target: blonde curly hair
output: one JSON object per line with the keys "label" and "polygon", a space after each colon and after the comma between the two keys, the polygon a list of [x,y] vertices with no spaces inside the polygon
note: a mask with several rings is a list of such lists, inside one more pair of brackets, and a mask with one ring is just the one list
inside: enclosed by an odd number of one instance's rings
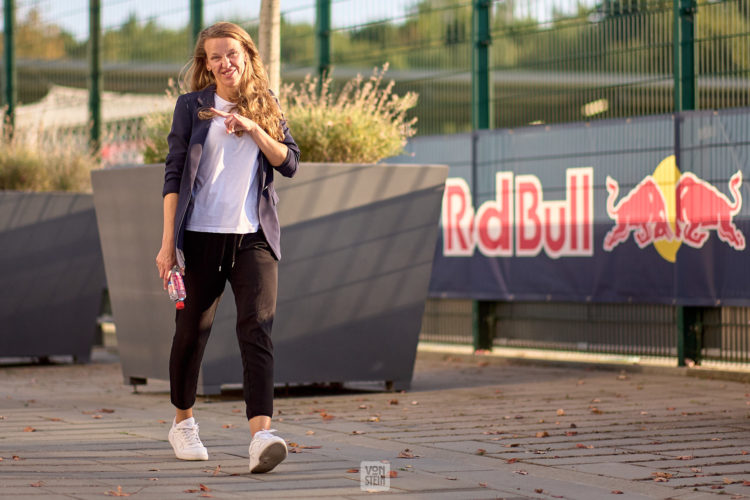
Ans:
{"label": "blonde curly hair", "polygon": [[[192,91],[198,91],[216,83],[214,76],[207,68],[207,55],[205,49],[205,40],[217,38],[232,38],[238,41],[244,49],[246,65],[252,68],[251,72],[245,71],[241,76],[239,92],[235,108],[235,112],[254,121],[273,138],[279,141],[283,140],[284,136],[282,127],[283,115],[276,100],[269,91],[269,83],[264,66],[257,49],[251,37],[244,29],[237,25],[229,22],[219,22],[201,31],[195,47],[192,59],[182,77],[184,85]],[[199,113],[200,119],[209,119],[213,117],[212,113],[202,109]],[[242,135],[240,130],[237,135]]]}

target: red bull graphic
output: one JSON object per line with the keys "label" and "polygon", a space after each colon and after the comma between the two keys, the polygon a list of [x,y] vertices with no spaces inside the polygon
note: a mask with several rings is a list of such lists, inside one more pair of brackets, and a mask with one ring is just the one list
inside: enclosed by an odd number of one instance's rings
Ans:
{"label": "red bull graphic", "polygon": [[745,237],[732,220],[739,212],[743,203],[739,188],[742,182],[742,174],[739,170],[731,177],[728,187],[733,199],[731,200],[713,185],[691,172],[680,174],[673,155],[663,160],[652,175],[646,177],[616,203],[619,192],[618,182],[608,176],[606,182],[608,194],[607,213],[616,223],[604,238],[603,247],[608,252],[628,239],[631,234],[640,249],[652,243],[663,258],[674,263],[678,249],[682,242],[694,248],[701,248],[709,238],[710,231],[715,230],[720,241],[739,251],[745,249]]}
{"label": "red bull graphic", "polygon": [[582,256],[592,256],[594,251],[593,232],[593,167],[566,169],[565,200],[545,200],[541,181],[536,175],[516,175],[512,172],[496,172],[495,199],[482,203],[475,213],[468,184],[462,178],[448,178],[446,185],[442,212],[443,256],[472,256],[477,248],[485,256],[511,256],[534,257],[543,252],[551,258]]}

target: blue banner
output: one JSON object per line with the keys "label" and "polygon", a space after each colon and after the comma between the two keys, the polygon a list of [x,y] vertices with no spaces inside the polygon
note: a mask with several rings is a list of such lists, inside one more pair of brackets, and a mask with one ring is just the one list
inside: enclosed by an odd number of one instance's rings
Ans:
{"label": "blue banner", "polygon": [[452,166],[444,195],[439,237],[430,288],[431,296],[494,300],[656,303],[690,305],[750,305],[750,268],[746,252],[746,237],[750,232],[750,212],[743,200],[747,198],[750,157],[750,110],[740,109],[586,123],[487,131],[456,136],[416,138],[409,143],[411,163],[447,163]]}

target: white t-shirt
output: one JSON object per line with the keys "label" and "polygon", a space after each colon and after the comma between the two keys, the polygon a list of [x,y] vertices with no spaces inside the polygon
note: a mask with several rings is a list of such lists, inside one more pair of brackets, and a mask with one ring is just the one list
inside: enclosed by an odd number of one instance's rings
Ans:
{"label": "white t-shirt", "polygon": [[[224,118],[216,116],[212,119],[199,163],[193,193],[193,208],[186,226],[187,230],[215,233],[233,233],[240,234],[257,232],[259,224],[258,215],[258,146],[246,132],[241,136],[228,133],[224,124]],[[234,105],[215,94],[215,108],[229,113]]]}

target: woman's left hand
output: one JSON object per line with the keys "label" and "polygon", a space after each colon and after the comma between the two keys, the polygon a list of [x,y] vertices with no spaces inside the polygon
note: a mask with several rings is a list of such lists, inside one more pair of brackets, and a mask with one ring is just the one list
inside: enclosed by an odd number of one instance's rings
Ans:
{"label": "woman's left hand", "polygon": [[253,132],[258,126],[254,121],[237,113],[229,113],[212,108],[210,108],[213,113],[224,118],[225,119],[224,123],[227,131],[227,133],[234,133],[238,131],[245,131],[249,133]]}

